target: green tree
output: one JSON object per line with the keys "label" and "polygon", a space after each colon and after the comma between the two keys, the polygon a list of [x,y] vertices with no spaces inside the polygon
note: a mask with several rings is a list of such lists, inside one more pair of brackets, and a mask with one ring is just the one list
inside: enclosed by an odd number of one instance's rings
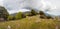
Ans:
{"label": "green tree", "polygon": [[9,13],[8,13],[6,8],[5,10],[5,7],[0,6],[0,18],[4,18],[6,21],[9,15]]}
{"label": "green tree", "polygon": [[36,11],[32,9],[31,12],[32,15],[36,15],[38,13]]}
{"label": "green tree", "polygon": [[40,15],[44,15],[46,14],[42,11],[40,11],[39,13]]}
{"label": "green tree", "polygon": [[48,13],[47,17],[46,15],[43,11],[40,11],[39,15],[40,13],[40,18],[52,19],[53,19]]}
{"label": "green tree", "polygon": [[42,11],[39,12],[40,18],[45,19],[46,17],[45,13]]}
{"label": "green tree", "polygon": [[15,18],[17,19],[21,19],[22,17],[22,12],[20,12],[16,14]]}

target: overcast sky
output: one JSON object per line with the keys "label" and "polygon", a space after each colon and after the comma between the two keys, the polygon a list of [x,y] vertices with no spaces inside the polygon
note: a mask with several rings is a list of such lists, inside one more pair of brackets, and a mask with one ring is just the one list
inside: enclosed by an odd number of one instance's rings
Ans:
{"label": "overcast sky", "polygon": [[0,0],[0,5],[3,6],[3,0]]}
{"label": "overcast sky", "polygon": [[[47,11],[47,13],[56,15],[60,15],[59,11],[60,13],[60,0],[0,0],[0,4],[1,6],[5,6],[9,11],[10,12],[11,12],[12,14],[12,10],[17,11],[22,9],[23,8],[28,7],[36,9],[46,11],[44,10],[49,9],[49,11]],[[10,11],[10,10],[11,10],[11,11]]]}

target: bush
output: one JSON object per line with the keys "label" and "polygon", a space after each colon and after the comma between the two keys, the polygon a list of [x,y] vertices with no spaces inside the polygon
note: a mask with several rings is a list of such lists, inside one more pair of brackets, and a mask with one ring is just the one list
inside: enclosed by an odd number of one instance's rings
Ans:
{"label": "bush", "polygon": [[38,13],[32,9],[31,11],[31,15],[36,15]]}
{"label": "bush", "polygon": [[22,14],[22,18],[26,18],[26,15],[24,14]]}
{"label": "bush", "polygon": [[39,14],[40,14],[40,18],[45,19],[46,17],[45,18],[45,13],[42,11],[40,11]]}
{"label": "bush", "polygon": [[43,11],[40,11],[39,14],[41,15],[45,15]]}
{"label": "bush", "polygon": [[22,12],[20,12],[16,14],[15,18],[17,19],[21,19],[22,17]]}
{"label": "bush", "polygon": [[47,18],[43,15],[41,15],[40,17],[41,19],[45,19]]}
{"label": "bush", "polygon": [[46,15],[47,19],[52,19],[52,17],[51,16],[47,16]]}
{"label": "bush", "polygon": [[32,13],[28,13],[30,14],[27,14],[27,16],[33,16]]}
{"label": "bush", "polygon": [[8,22],[10,20],[15,20],[15,17],[13,16],[8,16],[8,20],[7,18]]}
{"label": "bush", "polygon": [[40,18],[46,19],[44,18],[49,19],[53,19],[48,13],[48,16],[46,16],[46,14],[42,11],[40,11],[39,14],[40,14]]}
{"label": "bush", "polygon": [[20,12],[16,14],[15,18],[18,19],[26,18],[26,15],[21,12]]}

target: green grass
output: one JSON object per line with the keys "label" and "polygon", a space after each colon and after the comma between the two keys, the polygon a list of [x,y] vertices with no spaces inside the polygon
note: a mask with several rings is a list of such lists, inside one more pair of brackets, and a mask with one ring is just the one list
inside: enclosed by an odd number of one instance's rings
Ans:
{"label": "green grass", "polygon": [[29,17],[19,20],[9,21],[5,22],[1,22],[0,25],[0,29],[7,29],[9,24],[10,27],[11,25],[11,29],[55,29],[56,27],[57,21],[56,20],[48,19],[50,20],[46,19],[40,19],[39,16],[31,16],[33,17]]}

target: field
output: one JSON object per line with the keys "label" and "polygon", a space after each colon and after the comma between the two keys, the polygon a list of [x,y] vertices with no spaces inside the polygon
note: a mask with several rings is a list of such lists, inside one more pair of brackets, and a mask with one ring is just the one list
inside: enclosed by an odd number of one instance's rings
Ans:
{"label": "field", "polygon": [[38,14],[37,16],[27,17],[19,20],[9,21],[4,22],[0,22],[0,29],[60,29],[56,26],[58,26],[58,24],[57,20],[53,19],[55,20],[51,19],[43,19],[39,18]]}

